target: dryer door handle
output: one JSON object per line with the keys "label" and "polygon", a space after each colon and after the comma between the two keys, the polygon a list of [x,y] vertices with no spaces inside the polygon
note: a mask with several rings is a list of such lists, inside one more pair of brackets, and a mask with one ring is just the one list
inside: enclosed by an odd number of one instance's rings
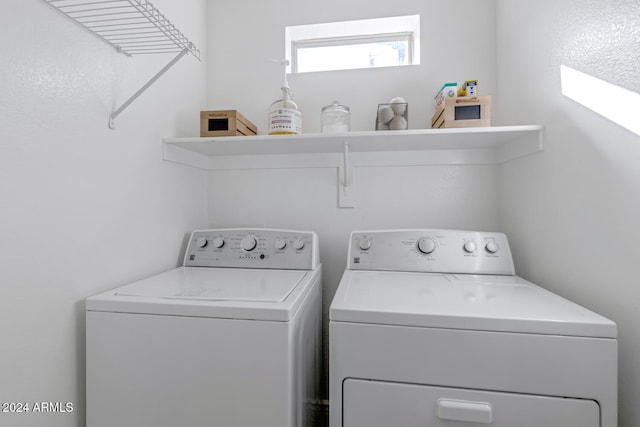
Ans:
{"label": "dryer door handle", "polygon": [[444,420],[450,420],[488,424],[492,423],[492,407],[489,403],[483,402],[477,402],[461,401],[445,399],[439,399],[437,402],[437,413],[438,417]]}

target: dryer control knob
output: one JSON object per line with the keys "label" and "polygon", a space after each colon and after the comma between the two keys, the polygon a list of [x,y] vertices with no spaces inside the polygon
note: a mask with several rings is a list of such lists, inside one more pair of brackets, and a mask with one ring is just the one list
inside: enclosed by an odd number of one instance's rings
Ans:
{"label": "dryer control knob", "polygon": [[425,254],[430,254],[435,251],[436,246],[434,241],[430,238],[419,238],[417,246],[419,251]]}
{"label": "dryer control knob", "polygon": [[207,239],[203,237],[198,237],[196,241],[196,245],[200,248],[203,248],[208,245],[206,244],[208,243]]}
{"label": "dryer control knob", "polygon": [[477,247],[476,243],[473,241],[467,241],[463,246],[464,251],[468,253],[472,253],[476,251]]}
{"label": "dryer control knob", "polygon": [[253,250],[257,247],[257,241],[255,237],[253,236],[245,236],[241,241],[241,248],[246,251],[249,252]]}
{"label": "dryer control knob", "polygon": [[217,238],[214,238],[212,243],[215,248],[219,248],[223,247],[225,243],[224,238],[220,237],[215,237]]}
{"label": "dryer control knob", "polygon": [[367,239],[366,239],[359,241],[359,245],[360,249],[365,251],[371,248],[372,245],[371,240]]}
{"label": "dryer control knob", "polygon": [[305,245],[304,241],[299,239],[298,239],[294,241],[293,245],[294,249],[298,251],[303,249]]}
{"label": "dryer control knob", "polygon": [[498,250],[499,249],[498,246],[495,241],[491,240],[485,245],[485,248],[488,253],[495,254]]}
{"label": "dryer control knob", "polygon": [[281,238],[277,238],[279,239],[276,239],[274,245],[276,250],[283,250],[286,246],[286,240]]}

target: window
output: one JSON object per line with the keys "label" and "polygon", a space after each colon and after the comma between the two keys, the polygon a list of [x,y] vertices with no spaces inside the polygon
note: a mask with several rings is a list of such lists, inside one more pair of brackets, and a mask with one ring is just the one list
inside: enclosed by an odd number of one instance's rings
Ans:
{"label": "window", "polygon": [[285,28],[286,54],[290,61],[287,72],[292,73],[397,66],[420,64],[419,49],[420,34],[419,15],[409,16],[294,26]]}

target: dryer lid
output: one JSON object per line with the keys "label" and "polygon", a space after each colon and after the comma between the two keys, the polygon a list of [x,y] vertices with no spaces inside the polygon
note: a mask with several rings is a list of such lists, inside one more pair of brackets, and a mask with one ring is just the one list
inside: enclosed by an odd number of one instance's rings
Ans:
{"label": "dryer lid", "polygon": [[352,271],[346,270],[330,308],[330,321],[472,330],[614,338],[618,335],[615,323],[574,303],[516,276],[462,275],[427,273],[386,272],[372,271]]}
{"label": "dryer lid", "polygon": [[121,296],[149,297],[169,299],[223,301],[283,302],[287,297],[306,275],[306,271],[292,270],[263,270],[208,268],[195,268],[177,269],[165,274],[136,282],[118,289],[114,294]]}

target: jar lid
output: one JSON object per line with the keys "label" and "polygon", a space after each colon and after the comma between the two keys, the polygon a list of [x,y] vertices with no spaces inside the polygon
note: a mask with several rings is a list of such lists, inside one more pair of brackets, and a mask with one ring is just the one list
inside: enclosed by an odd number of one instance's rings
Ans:
{"label": "jar lid", "polygon": [[337,101],[333,101],[333,103],[322,108],[322,112],[334,110],[341,110],[345,112],[350,113],[350,109],[348,106],[342,105]]}

